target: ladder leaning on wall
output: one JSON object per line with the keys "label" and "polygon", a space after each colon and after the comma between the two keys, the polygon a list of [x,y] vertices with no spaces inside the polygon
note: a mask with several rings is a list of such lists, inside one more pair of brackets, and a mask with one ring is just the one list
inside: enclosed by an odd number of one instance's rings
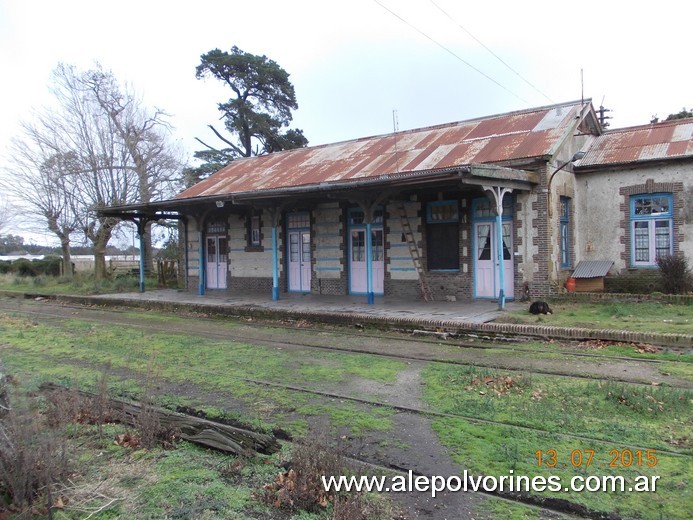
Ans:
{"label": "ladder leaning on wall", "polygon": [[433,297],[429,287],[422,264],[421,257],[410,223],[404,202],[400,202],[398,206],[402,228],[403,235],[406,240],[413,263],[417,271],[421,293],[425,301],[433,301]]}

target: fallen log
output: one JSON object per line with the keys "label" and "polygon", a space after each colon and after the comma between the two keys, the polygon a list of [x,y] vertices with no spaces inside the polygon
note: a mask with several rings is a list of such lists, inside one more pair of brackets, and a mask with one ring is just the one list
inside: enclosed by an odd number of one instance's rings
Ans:
{"label": "fallen log", "polygon": [[[281,446],[274,436],[219,423],[210,420],[170,411],[148,405],[144,407],[140,404],[119,399],[107,397],[105,405],[118,414],[121,422],[135,427],[143,413],[153,413],[163,429],[175,429],[180,432],[180,437],[185,440],[202,446],[211,448],[228,453],[247,456],[255,452],[269,454],[277,452]],[[45,382],[40,385],[40,390],[44,392],[73,392],[66,387],[50,382]],[[80,396],[93,400],[101,399],[99,395],[84,391],[76,391]]]}

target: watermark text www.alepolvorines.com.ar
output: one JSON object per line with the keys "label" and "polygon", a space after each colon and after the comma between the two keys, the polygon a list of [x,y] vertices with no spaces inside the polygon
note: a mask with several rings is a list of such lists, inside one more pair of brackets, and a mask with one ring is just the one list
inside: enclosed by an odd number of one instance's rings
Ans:
{"label": "watermark text www.alepolvorines.com.ar", "polygon": [[650,475],[638,475],[628,479],[620,475],[590,476],[574,476],[565,482],[560,476],[538,476],[514,475],[513,470],[509,470],[510,475],[492,476],[472,476],[465,469],[462,475],[449,477],[416,475],[410,470],[407,475],[381,476],[321,476],[323,487],[326,492],[429,492],[434,499],[441,492],[554,492],[656,492],[656,486],[660,476]]}

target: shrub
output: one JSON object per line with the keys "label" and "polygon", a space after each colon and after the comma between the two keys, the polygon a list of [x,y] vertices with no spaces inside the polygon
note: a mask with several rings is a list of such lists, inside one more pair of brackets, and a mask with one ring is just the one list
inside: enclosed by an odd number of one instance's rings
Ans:
{"label": "shrub", "polygon": [[28,276],[36,276],[36,270],[34,264],[30,260],[23,258],[19,258],[13,262],[13,268],[16,273],[21,276],[27,277]]}
{"label": "shrub", "polygon": [[47,256],[41,260],[36,260],[32,261],[33,266],[36,274],[41,274],[51,276],[59,276],[61,267],[61,257],[57,256]]}
{"label": "shrub", "polygon": [[657,263],[661,278],[661,282],[665,293],[672,294],[684,294],[688,292],[693,285],[691,280],[692,276],[688,266],[686,258],[682,253],[677,255],[669,255],[657,257]]}
{"label": "shrub", "polygon": [[55,432],[49,429],[37,411],[33,407],[20,410],[14,409],[9,411],[0,424],[0,493],[6,496],[13,507],[24,512],[40,499],[45,499],[45,505],[49,510],[52,505],[52,486],[68,477],[70,472],[65,440]]}

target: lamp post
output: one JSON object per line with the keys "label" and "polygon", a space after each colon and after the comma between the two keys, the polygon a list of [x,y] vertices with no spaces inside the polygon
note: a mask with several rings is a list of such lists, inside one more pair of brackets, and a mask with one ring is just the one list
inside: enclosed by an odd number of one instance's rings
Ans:
{"label": "lamp post", "polygon": [[553,180],[556,174],[569,164],[571,164],[581,159],[585,156],[586,152],[584,151],[577,151],[570,160],[566,161],[558,166],[552,173],[549,179],[547,187],[548,197],[548,214],[550,218],[553,213],[552,195],[551,186]]}

